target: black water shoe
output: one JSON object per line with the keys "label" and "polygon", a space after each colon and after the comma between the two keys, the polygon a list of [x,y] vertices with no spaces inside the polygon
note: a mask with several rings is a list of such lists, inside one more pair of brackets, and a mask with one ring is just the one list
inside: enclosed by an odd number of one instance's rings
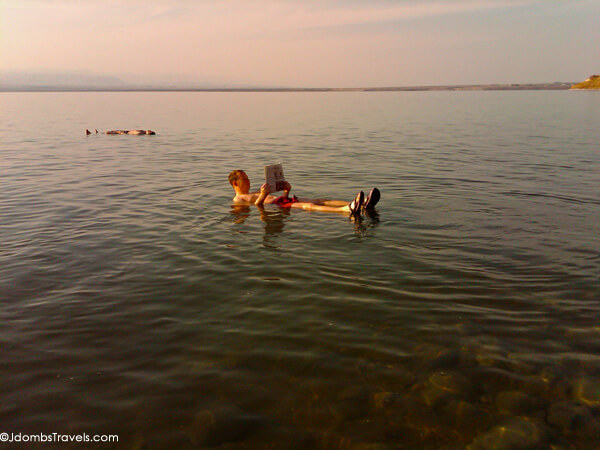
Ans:
{"label": "black water shoe", "polygon": [[373,188],[370,192],[365,201],[364,204],[363,208],[367,211],[372,211],[377,203],[378,203],[381,197],[381,194],[378,188]]}

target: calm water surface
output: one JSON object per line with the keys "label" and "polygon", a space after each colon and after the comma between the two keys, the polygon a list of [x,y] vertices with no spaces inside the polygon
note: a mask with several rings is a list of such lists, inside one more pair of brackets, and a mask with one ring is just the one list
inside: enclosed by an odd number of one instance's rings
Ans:
{"label": "calm water surface", "polygon": [[[467,448],[593,448],[600,445],[600,132],[600,98],[596,92],[428,92],[416,93],[0,93],[0,380],[0,432],[118,433],[120,448]],[[246,169],[255,188],[261,184],[263,165],[281,162],[296,195],[351,200],[358,190],[382,189],[377,216],[353,221],[343,215],[232,206],[227,174],[233,169]],[[152,128],[157,136],[85,136],[84,129]]]}

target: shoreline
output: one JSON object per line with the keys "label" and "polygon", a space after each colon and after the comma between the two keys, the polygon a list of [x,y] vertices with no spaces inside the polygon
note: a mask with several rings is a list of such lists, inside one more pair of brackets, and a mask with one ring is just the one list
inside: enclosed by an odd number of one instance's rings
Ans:
{"label": "shoreline", "polygon": [[479,85],[453,85],[429,86],[383,87],[341,88],[204,88],[182,87],[136,87],[132,86],[126,87],[66,87],[44,86],[0,87],[0,92],[404,92],[427,91],[503,91],[526,90],[570,90],[573,83],[542,83],[538,84],[501,84]]}

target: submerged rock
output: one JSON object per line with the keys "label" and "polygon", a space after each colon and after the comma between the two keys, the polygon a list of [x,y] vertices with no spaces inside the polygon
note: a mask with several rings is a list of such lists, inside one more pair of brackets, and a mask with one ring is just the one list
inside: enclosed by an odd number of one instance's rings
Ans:
{"label": "submerged rock", "polygon": [[430,376],[425,383],[423,393],[423,397],[426,403],[431,406],[435,406],[439,404],[447,401],[455,397],[469,397],[472,392],[472,387],[467,379],[458,373],[443,371],[439,371]]}
{"label": "submerged rock", "polygon": [[599,438],[600,427],[600,423],[593,415],[590,409],[583,405],[572,401],[565,401],[554,404],[550,407],[547,414],[547,422],[558,430],[562,434],[576,435],[583,438],[590,437]]}
{"label": "submerged rock", "polygon": [[547,366],[542,369],[539,374],[539,377],[546,386],[546,390],[556,397],[569,397],[572,390],[569,379],[565,373],[559,368],[555,366]]}
{"label": "submerged rock", "polygon": [[[299,450],[318,448],[317,433],[302,429],[285,426],[277,426],[268,429],[266,433],[260,433],[252,444],[246,447],[251,448],[270,449]],[[243,444],[229,444],[235,448],[242,447]],[[230,448],[228,446],[223,447]]]}
{"label": "submerged rock", "polygon": [[379,392],[372,395],[372,401],[374,406],[377,410],[381,409],[385,409],[391,407],[395,402],[401,398],[399,394],[391,392]]}
{"label": "submerged rock", "polygon": [[574,398],[593,408],[600,407],[600,379],[587,376],[583,376],[574,382]]}
{"label": "submerged rock", "polygon": [[133,443],[132,448],[140,448],[144,450],[156,450],[168,448],[175,448],[185,450],[193,450],[195,447],[189,439],[184,433],[177,431],[165,431],[161,432],[154,432],[151,436],[138,438],[138,442]]}
{"label": "submerged rock", "polygon": [[368,414],[370,405],[370,394],[367,388],[359,386],[346,389],[342,391],[336,402],[328,408],[337,421],[347,421],[357,419],[363,417]]}
{"label": "submerged rock", "polygon": [[394,398],[393,403],[385,409],[385,415],[388,426],[387,433],[396,436],[402,433],[405,428],[418,428],[424,424],[437,421],[437,417],[430,407],[424,402],[421,395],[416,392],[412,392],[400,397]]}
{"label": "submerged rock", "polygon": [[461,358],[461,353],[457,350],[445,350],[440,352],[439,352],[429,361],[428,366],[433,369],[450,369],[455,368],[460,364]]}
{"label": "submerged rock", "polygon": [[475,404],[460,400],[454,400],[449,402],[445,410],[446,415],[454,426],[465,427],[472,429],[484,429],[492,424],[492,416],[489,412]]}
{"label": "submerged rock", "polygon": [[[385,443],[375,442],[363,442],[358,438],[346,435],[346,433],[339,433],[328,431],[317,433],[315,444],[304,448],[313,449],[323,449],[356,450],[385,450],[398,448]],[[281,448],[281,446],[269,447],[267,448]],[[283,448],[287,448],[285,445]]]}
{"label": "submerged rock", "polygon": [[416,377],[414,373],[408,370],[397,367],[388,369],[388,376],[393,377],[390,381],[390,385],[394,386],[398,389],[404,389],[408,388],[414,384],[416,380]]}
{"label": "submerged rock", "polygon": [[263,417],[245,412],[237,408],[232,407],[230,408],[225,408],[214,411],[206,410],[197,414],[195,420],[187,434],[195,445],[210,446],[216,446],[231,442],[236,442],[246,438],[266,425],[266,421]]}
{"label": "submerged rock", "polygon": [[534,397],[519,391],[503,391],[498,394],[496,398],[496,406],[499,413],[513,416],[526,415],[530,415],[536,411],[541,411],[544,407],[546,403],[542,399]]}
{"label": "submerged rock", "polygon": [[506,390],[510,390],[514,386],[518,386],[519,377],[505,370],[489,367],[476,367],[468,371],[469,378],[476,387],[481,391],[488,394],[494,394]]}
{"label": "submerged rock", "polygon": [[544,448],[547,438],[547,433],[544,426],[541,423],[524,418],[519,418],[498,426],[494,427],[490,430],[476,437],[472,443],[466,448],[470,450],[519,450]]}
{"label": "submerged rock", "polygon": [[351,449],[354,450],[386,450],[394,448],[387,444],[381,443],[357,443],[353,445],[352,445]]}
{"label": "submerged rock", "polygon": [[416,378],[414,373],[402,367],[395,365],[382,366],[380,365],[365,365],[360,367],[360,371],[361,379],[370,384],[374,384],[386,386],[386,388],[397,392],[406,389],[415,383]]}

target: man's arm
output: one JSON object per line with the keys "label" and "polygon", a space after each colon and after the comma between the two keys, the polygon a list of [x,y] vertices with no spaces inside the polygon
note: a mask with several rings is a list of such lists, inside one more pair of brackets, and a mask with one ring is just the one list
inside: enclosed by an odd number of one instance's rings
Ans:
{"label": "man's arm", "polygon": [[270,192],[269,186],[265,182],[261,187],[260,193],[258,198],[256,199],[255,204],[255,205],[259,206],[263,205],[266,198]]}

